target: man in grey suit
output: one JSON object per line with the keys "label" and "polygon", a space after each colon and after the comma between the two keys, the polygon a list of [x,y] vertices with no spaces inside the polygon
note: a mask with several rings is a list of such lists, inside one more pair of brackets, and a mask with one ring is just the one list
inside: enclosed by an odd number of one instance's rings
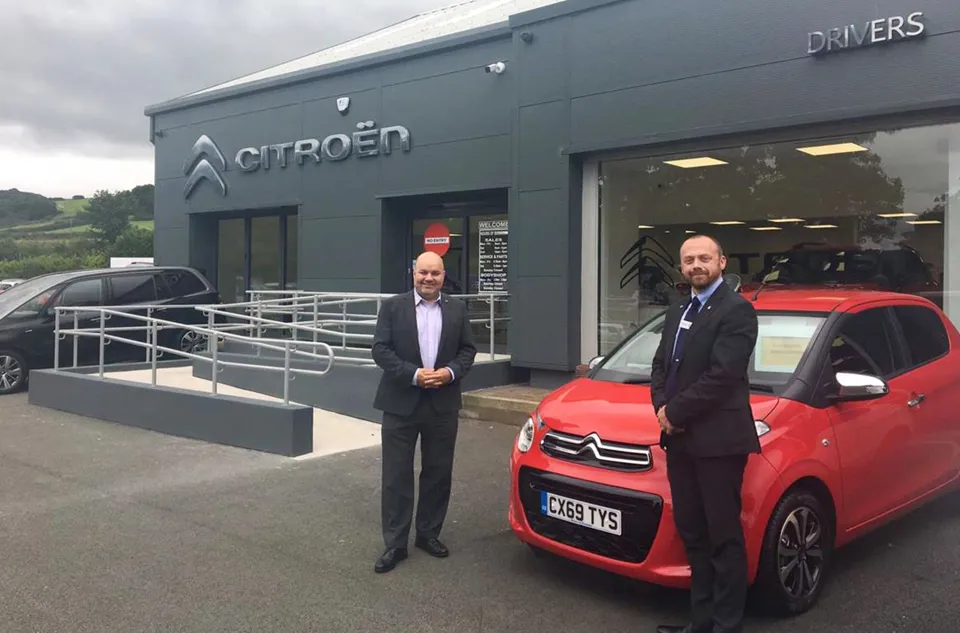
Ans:
{"label": "man in grey suit", "polygon": [[445,275],[442,257],[426,251],[417,258],[413,273],[414,290],[385,300],[378,315],[372,350],[373,359],[383,371],[373,406],[383,412],[382,432],[382,529],[386,550],[374,565],[377,573],[388,572],[406,557],[414,503],[414,459],[418,435],[421,443],[420,495],[416,515],[416,546],[436,557],[446,557],[450,552],[438,538],[446,515],[450,497],[454,452],[462,403],[461,382],[473,366],[476,350],[465,302],[441,293]]}

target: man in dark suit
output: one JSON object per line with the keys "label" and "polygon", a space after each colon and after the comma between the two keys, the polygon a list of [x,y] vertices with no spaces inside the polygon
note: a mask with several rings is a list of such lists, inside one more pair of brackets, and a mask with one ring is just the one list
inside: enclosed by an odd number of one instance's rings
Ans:
{"label": "man in dark suit", "polygon": [[669,308],[652,368],[652,402],[662,428],[661,445],[667,453],[667,468],[676,527],[685,547],[691,570],[691,623],[684,627],[660,626],[658,633],[740,633],[748,586],[746,553],[741,517],[741,488],[748,455],[761,451],[750,404],[748,367],[758,336],[758,321],[752,304],[725,284],[722,275],[727,263],[721,245],[709,236],[694,236],[685,241],[680,250],[681,272],[691,286],[691,298]]}
{"label": "man in dark suit", "polygon": [[376,562],[375,571],[381,573],[389,571],[406,558],[414,501],[414,459],[418,435],[421,443],[421,467],[415,545],[435,557],[446,557],[450,552],[438,538],[448,509],[460,409],[462,405],[461,382],[473,365],[476,351],[466,304],[441,292],[445,275],[442,257],[426,251],[416,260],[413,276],[415,290],[384,300],[378,315],[372,350],[373,359],[383,371],[373,405],[383,412],[382,433],[382,529],[386,550]]}

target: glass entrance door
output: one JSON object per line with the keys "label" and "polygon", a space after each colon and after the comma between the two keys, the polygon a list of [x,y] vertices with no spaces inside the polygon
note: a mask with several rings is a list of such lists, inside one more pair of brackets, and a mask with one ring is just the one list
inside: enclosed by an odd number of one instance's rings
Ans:
{"label": "glass entrance door", "polygon": [[[488,207],[484,212],[448,217],[417,218],[412,221],[411,265],[407,288],[412,288],[412,265],[418,255],[427,249],[441,253],[446,271],[444,291],[452,295],[503,295],[507,293],[507,260],[508,226],[506,213],[491,213]],[[471,317],[473,333],[480,354],[489,355],[491,334],[490,327],[491,297],[465,297]],[[494,329],[493,340],[495,355],[507,355],[508,306],[510,300],[505,296],[493,296]]]}
{"label": "glass entrance door", "polygon": [[297,288],[298,270],[297,243],[297,214],[275,214],[220,219],[218,229],[216,278],[218,291],[224,303],[239,303],[248,301],[247,290],[285,290]]}

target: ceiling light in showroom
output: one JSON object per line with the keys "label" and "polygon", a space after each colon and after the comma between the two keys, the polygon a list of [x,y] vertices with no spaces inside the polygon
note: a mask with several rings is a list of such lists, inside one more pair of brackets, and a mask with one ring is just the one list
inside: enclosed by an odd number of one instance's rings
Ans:
{"label": "ceiling light in showroom", "polygon": [[741,225],[745,223],[741,221],[714,221],[709,224],[720,226],[726,226]]}
{"label": "ceiling light in showroom", "polygon": [[759,227],[750,227],[751,230],[756,231],[778,231],[783,230],[779,227],[771,226],[763,226]]}
{"label": "ceiling light in showroom", "polygon": [[809,225],[805,225],[805,228],[812,229],[822,229],[837,228],[837,226],[832,224],[813,224]]}
{"label": "ceiling light in showroom", "polygon": [[861,146],[854,143],[840,143],[834,144],[796,148],[801,152],[805,153],[812,156],[821,156],[837,154],[850,153],[868,151],[866,147]]}
{"label": "ceiling light in showroom", "polygon": [[775,223],[801,223],[806,220],[799,218],[778,218],[776,219],[769,219],[770,222]]}
{"label": "ceiling light in showroom", "polygon": [[708,157],[701,157],[697,158],[683,159],[663,161],[667,164],[683,168],[695,168],[721,165],[725,165],[729,163]]}
{"label": "ceiling light in showroom", "polygon": [[884,213],[878,214],[879,217],[884,218],[895,218],[916,217],[917,215],[916,213],[904,212],[902,213]]}
{"label": "ceiling light in showroom", "polygon": [[943,223],[938,220],[919,220],[917,221],[908,221],[907,224],[916,225],[939,225]]}

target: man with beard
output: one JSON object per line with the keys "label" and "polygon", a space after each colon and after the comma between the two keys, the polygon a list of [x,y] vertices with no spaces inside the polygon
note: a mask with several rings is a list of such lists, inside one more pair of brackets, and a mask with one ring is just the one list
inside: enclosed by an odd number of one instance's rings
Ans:
{"label": "man with beard", "polygon": [[750,404],[748,367],[758,335],[758,323],[753,304],[732,290],[721,277],[727,263],[721,246],[714,238],[697,235],[686,240],[680,248],[681,272],[691,286],[691,299],[670,308],[652,368],[652,401],[662,430],[660,442],[667,455],[667,470],[676,528],[684,544],[691,571],[691,623],[684,627],[660,626],[657,633],[740,633],[748,586],[746,549],[741,521],[741,487],[748,454],[761,452]]}
{"label": "man with beard", "polygon": [[476,351],[466,304],[441,292],[445,276],[443,259],[435,253],[425,252],[417,258],[413,273],[414,290],[385,300],[378,315],[372,350],[373,359],[383,371],[373,405],[382,412],[382,529],[386,550],[374,565],[377,573],[388,572],[407,557],[407,547],[414,507],[414,459],[418,436],[421,444],[421,463],[415,546],[440,559],[449,555],[449,551],[439,538],[449,503],[459,412],[462,405],[461,382],[473,365]]}

